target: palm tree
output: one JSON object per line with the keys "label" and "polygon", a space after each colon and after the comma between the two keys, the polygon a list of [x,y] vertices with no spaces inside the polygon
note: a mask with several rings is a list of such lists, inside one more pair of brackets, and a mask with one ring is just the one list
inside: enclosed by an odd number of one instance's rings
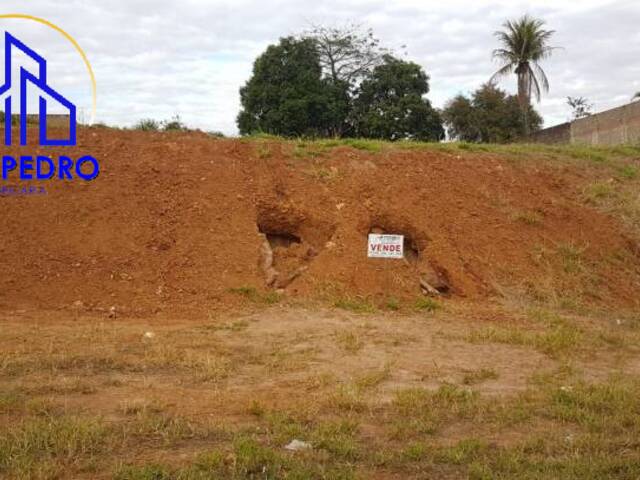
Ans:
{"label": "palm tree", "polygon": [[536,96],[536,101],[540,101],[541,91],[549,91],[549,83],[545,73],[538,63],[549,56],[554,48],[548,45],[549,40],[555,31],[543,29],[544,21],[525,15],[516,20],[509,20],[503,24],[504,30],[494,32],[502,46],[493,51],[493,57],[503,63],[500,69],[493,74],[490,81],[494,82],[499,78],[515,73],[517,77],[518,87],[518,98],[523,115],[525,135],[529,134],[528,115],[532,93]]}

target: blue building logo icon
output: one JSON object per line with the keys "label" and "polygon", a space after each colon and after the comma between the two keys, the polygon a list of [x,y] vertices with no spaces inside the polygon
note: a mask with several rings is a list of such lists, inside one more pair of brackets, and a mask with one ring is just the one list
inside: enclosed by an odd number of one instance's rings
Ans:
{"label": "blue building logo icon", "polygon": [[[39,99],[38,109],[39,123],[39,145],[44,146],[71,146],[76,145],[76,106],[48,85],[47,80],[47,64],[44,58],[8,32],[5,32],[5,78],[4,83],[0,88],[0,102],[4,96],[5,126],[5,145],[12,145],[12,98],[14,94],[18,95],[20,108],[19,119],[20,145],[27,145],[27,93],[35,89]],[[51,99],[68,111],[69,125],[69,137],[62,139],[52,139],[48,137],[47,128],[47,106]],[[12,54],[16,51],[21,52],[33,60],[37,65],[37,72],[30,72],[21,66],[19,77],[19,85],[12,85]]]}

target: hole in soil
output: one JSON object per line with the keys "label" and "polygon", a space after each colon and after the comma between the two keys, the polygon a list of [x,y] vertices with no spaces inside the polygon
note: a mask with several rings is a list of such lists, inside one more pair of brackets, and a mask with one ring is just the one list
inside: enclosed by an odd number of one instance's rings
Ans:
{"label": "hole in soil", "polygon": [[301,240],[298,236],[288,233],[277,233],[269,232],[265,231],[262,227],[258,226],[260,232],[265,235],[272,249],[279,247],[287,248],[294,244],[300,244]]}
{"label": "hole in soil", "polygon": [[260,266],[264,274],[268,286],[278,289],[284,289],[307,269],[307,264],[317,253],[313,247],[305,243],[302,237],[297,233],[298,223],[294,215],[286,215],[276,209],[261,212],[257,223],[258,231],[262,238],[262,243],[260,253]]}
{"label": "hole in soil", "polygon": [[404,236],[403,246],[403,250],[404,256],[407,261],[412,264],[416,264],[418,262],[420,253],[418,248],[416,245],[414,240],[410,237]]}
{"label": "hole in soil", "polygon": [[439,293],[443,294],[447,294],[451,292],[451,288],[450,283],[448,272],[443,268],[439,266],[432,266],[435,272],[437,277],[437,281],[435,282],[434,286]]}

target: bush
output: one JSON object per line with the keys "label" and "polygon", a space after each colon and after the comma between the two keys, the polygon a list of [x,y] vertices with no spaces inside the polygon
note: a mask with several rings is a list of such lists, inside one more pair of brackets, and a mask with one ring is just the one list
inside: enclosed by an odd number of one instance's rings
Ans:
{"label": "bush", "polygon": [[179,115],[175,115],[171,120],[166,120],[162,122],[162,127],[164,131],[185,131],[189,129],[186,126],[181,120]]}
{"label": "bush", "polygon": [[134,125],[133,129],[137,130],[148,131],[158,131],[160,128],[160,124],[158,121],[151,119],[143,119]]}

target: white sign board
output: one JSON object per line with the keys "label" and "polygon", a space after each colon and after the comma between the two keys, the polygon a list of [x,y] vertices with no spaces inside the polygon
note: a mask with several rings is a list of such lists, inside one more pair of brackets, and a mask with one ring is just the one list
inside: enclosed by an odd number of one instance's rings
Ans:
{"label": "white sign board", "polygon": [[370,234],[368,235],[368,257],[373,258],[403,258],[403,245],[404,239],[403,235]]}

